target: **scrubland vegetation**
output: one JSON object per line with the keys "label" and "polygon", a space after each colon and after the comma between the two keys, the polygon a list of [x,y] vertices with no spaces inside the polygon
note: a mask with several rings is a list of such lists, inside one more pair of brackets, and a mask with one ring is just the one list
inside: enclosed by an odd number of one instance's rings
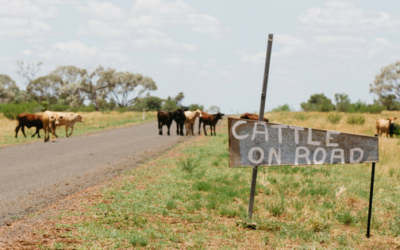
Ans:
{"label": "scrubland vegetation", "polygon": [[[143,121],[143,112],[126,112],[121,110],[121,112],[115,111],[93,112],[81,112],[85,123],[79,123],[75,124],[74,129],[73,136],[108,129],[140,123],[156,119],[156,112],[146,112],[145,121]],[[15,137],[15,128],[18,122],[14,120],[7,119],[4,115],[0,113],[0,145],[17,144],[41,140],[43,140],[44,131],[40,130],[41,139],[38,139],[36,135],[33,139],[31,136],[36,132],[36,128],[30,128],[32,129],[25,128],[25,132],[28,138],[24,137],[21,131],[19,131],[17,140]],[[57,133],[60,138],[65,137],[65,127],[63,126],[57,129]]]}
{"label": "scrubland vegetation", "polygon": [[[139,248],[160,249],[164,248],[193,249],[392,249],[399,245],[400,225],[400,199],[399,194],[400,164],[398,155],[400,144],[399,138],[380,138],[380,161],[376,167],[371,238],[366,239],[366,229],[371,171],[371,164],[298,166],[260,167],[256,189],[255,210],[252,221],[247,218],[247,210],[251,178],[251,168],[228,168],[229,157],[227,129],[225,120],[215,137],[197,137],[197,140],[184,143],[163,156],[148,162],[139,169],[129,171],[103,189],[101,197],[88,203],[83,211],[65,211],[59,221],[72,220],[70,224],[59,224],[60,227],[72,229],[65,237],[75,238],[79,243],[72,245],[54,243],[54,248],[67,249],[130,249]],[[276,112],[265,115],[274,122],[317,128],[371,135],[375,133],[375,121],[378,117],[395,116],[399,117],[400,113],[384,113],[380,115],[364,115],[364,124],[347,122],[351,114],[342,114],[339,122],[331,123],[328,118],[329,114],[313,112],[309,113]]]}

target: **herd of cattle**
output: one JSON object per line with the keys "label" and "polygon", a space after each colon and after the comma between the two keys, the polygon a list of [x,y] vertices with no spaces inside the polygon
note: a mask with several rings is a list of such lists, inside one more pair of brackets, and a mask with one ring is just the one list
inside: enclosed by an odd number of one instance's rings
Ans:
{"label": "herd of cattle", "polygon": [[[56,133],[56,128],[60,126],[65,126],[66,130],[66,135],[67,137],[72,135],[75,122],[83,122],[83,118],[81,114],[79,114],[68,112],[59,112],[45,111],[43,115],[38,115],[22,113],[17,116],[18,124],[15,130],[15,138],[17,138],[18,132],[21,128],[22,133],[26,138],[25,129],[24,131],[25,125],[27,128],[36,127],[36,132],[31,136],[33,137],[37,134],[39,139],[40,137],[39,130],[42,129],[44,130],[44,142],[49,141],[50,133],[51,132],[53,136],[53,142],[55,137],[59,138]],[[72,128],[70,133],[68,136],[68,128]]]}
{"label": "herd of cattle", "polygon": [[[25,138],[26,136],[24,128],[36,127],[36,132],[31,136],[33,137],[37,134],[40,139],[39,129],[43,129],[45,134],[44,137],[44,142],[49,141],[50,133],[52,133],[54,142],[54,137],[58,137],[56,133],[56,127],[65,126],[66,130],[66,136],[72,136],[75,122],[83,122],[83,118],[81,114],[69,112],[59,112],[45,111],[43,115],[38,115],[22,113],[17,116],[18,124],[15,130],[15,137],[16,139],[20,128]],[[167,134],[170,135],[170,127],[173,121],[175,121],[177,126],[177,135],[184,135],[183,128],[185,126],[187,136],[194,135],[194,125],[197,118],[199,118],[198,134],[201,135],[201,126],[203,123],[204,134],[207,135],[206,126],[210,125],[211,135],[216,135],[215,127],[217,123],[224,115],[223,113],[211,114],[200,110],[192,111],[188,111],[188,108],[180,108],[172,112],[159,111],[157,114],[158,122],[159,135],[162,135],[162,126],[167,126],[168,130]],[[400,131],[400,125],[393,122],[398,118],[394,117],[390,117],[386,119],[378,119],[376,122],[376,127],[377,133],[380,137],[384,132],[387,138],[390,134],[391,138],[396,131]],[[259,118],[257,114],[246,113],[240,116],[241,119],[258,120]],[[268,119],[264,118],[264,122],[269,122]],[[71,128],[70,134],[68,134],[68,129]]]}

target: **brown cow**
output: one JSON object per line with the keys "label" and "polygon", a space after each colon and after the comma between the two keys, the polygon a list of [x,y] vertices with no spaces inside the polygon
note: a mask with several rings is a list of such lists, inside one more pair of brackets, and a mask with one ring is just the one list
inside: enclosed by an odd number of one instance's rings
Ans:
{"label": "brown cow", "polygon": [[383,133],[385,133],[387,137],[387,139],[390,133],[390,124],[394,123],[394,120],[398,119],[395,117],[390,117],[386,119],[388,120],[380,119],[379,118],[376,122],[376,126],[377,134],[381,137]]}
{"label": "brown cow", "polygon": [[[247,113],[246,113],[242,115],[241,114],[240,119],[242,119],[257,120],[257,121],[259,120],[259,116],[255,114]],[[265,118],[264,119],[265,122],[269,122],[269,120]]]}
{"label": "brown cow", "polygon": [[214,134],[216,137],[215,127],[219,119],[222,119],[222,116],[225,116],[219,112],[216,114],[209,114],[205,112],[202,111],[202,116],[199,120],[199,136],[201,133],[201,123],[203,123],[204,134],[207,136],[206,129],[206,125],[209,125],[211,130],[211,137],[213,134],[213,127],[214,129]]}
{"label": "brown cow", "polygon": [[160,111],[157,113],[158,123],[159,135],[163,135],[162,132],[162,128],[165,124],[167,126],[168,130],[167,134],[170,135],[170,127],[172,123],[173,119],[173,113],[171,112]]}
{"label": "brown cow", "polygon": [[31,136],[34,137],[37,133],[39,139],[40,137],[39,130],[42,129],[43,129],[43,125],[42,116],[31,114],[22,113],[17,116],[18,124],[16,128],[15,129],[15,137],[16,139],[20,128],[24,136],[26,137],[25,130],[24,132],[25,125],[27,128],[36,127],[36,132]]}

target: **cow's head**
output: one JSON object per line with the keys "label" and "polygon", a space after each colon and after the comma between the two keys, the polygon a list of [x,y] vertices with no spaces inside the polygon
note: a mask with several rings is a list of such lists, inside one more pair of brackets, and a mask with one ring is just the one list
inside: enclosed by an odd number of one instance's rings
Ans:
{"label": "cow's head", "polygon": [[80,114],[76,114],[74,119],[76,120],[74,121],[80,122],[84,122],[82,115],[79,113]]}
{"label": "cow's head", "polygon": [[56,126],[57,125],[59,124],[59,115],[55,113],[52,113],[50,116],[50,121],[51,123],[54,122]]}
{"label": "cow's head", "polygon": [[218,113],[213,116],[215,116],[217,120],[222,119],[222,115],[223,116],[225,115],[221,113],[219,111]]}
{"label": "cow's head", "polygon": [[198,113],[200,118],[203,116],[202,113],[202,111],[198,109],[194,112]]}
{"label": "cow's head", "polygon": [[389,124],[395,123],[394,122],[395,119],[396,121],[397,117],[388,117],[387,120],[389,120]]}

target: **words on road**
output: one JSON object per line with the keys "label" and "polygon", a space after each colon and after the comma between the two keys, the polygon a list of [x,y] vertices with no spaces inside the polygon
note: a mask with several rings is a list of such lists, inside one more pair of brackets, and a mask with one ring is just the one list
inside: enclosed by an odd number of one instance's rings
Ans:
{"label": "words on road", "polygon": [[379,151],[378,138],[369,136],[360,135],[337,132],[280,124],[268,123],[261,121],[257,121],[228,118],[229,133],[230,167],[257,166],[292,165],[344,164],[349,163],[379,162]]}

